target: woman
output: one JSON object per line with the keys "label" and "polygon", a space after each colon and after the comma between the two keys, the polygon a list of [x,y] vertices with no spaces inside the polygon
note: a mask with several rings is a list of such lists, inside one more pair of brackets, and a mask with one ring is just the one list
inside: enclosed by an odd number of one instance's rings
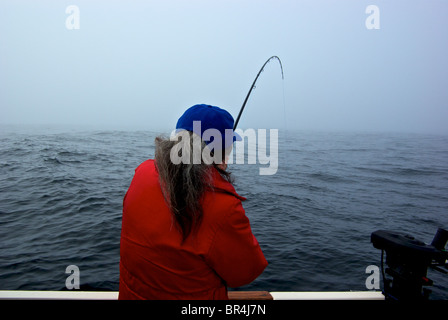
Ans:
{"label": "woman", "polygon": [[233,131],[234,120],[228,112],[220,108],[207,105],[195,105],[187,110],[178,121],[176,135],[170,139],[156,138],[155,159],[146,161],[137,168],[133,179],[124,199],[120,251],[120,272],[119,299],[228,299],[227,287],[238,287],[250,283],[263,272],[268,264],[251,229],[250,224],[242,205],[244,198],[238,195],[231,183],[230,173],[226,171],[226,160],[234,141],[241,138]]}

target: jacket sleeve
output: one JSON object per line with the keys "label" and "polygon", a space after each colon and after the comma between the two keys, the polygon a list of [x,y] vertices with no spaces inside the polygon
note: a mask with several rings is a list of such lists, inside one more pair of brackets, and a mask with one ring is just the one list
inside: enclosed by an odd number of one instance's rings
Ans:
{"label": "jacket sleeve", "polygon": [[221,227],[216,233],[208,254],[208,263],[222,279],[226,282],[229,287],[239,287],[250,283],[254,280],[261,274],[268,264],[262,252],[258,242],[251,230],[249,220],[245,214],[241,201],[234,201],[234,203]]}

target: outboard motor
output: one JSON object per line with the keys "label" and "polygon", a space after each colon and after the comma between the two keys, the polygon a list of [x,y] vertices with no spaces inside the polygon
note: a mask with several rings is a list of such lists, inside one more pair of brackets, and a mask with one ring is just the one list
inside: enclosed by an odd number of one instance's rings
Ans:
{"label": "outboard motor", "polygon": [[[411,236],[404,234],[390,231],[380,230],[376,231],[371,234],[371,242],[375,248],[382,250],[381,259],[381,267],[383,279],[383,292],[387,300],[424,300],[428,298],[431,291],[423,286],[430,286],[434,283],[427,276],[427,271],[428,267],[444,273],[448,273],[448,265],[446,261],[448,258],[448,252],[444,249],[448,239],[448,231],[439,228],[431,244],[427,245]],[[386,253],[386,263],[388,267],[384,273],[383,260],[384,250]],[[392,279],[386,277],[387,273]]]}

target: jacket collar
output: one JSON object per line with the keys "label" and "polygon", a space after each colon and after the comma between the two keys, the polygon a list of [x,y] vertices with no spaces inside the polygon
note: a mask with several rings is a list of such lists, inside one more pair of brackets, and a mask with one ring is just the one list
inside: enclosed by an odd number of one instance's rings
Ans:
{"label": "jacket collar", "polygon": [[244,197],[239,195],[232,184],[223,178],[216,168],[212,168],[212,175],[214,190],[219,192],[226,193],[233,195],[243,202],[247,199]]}

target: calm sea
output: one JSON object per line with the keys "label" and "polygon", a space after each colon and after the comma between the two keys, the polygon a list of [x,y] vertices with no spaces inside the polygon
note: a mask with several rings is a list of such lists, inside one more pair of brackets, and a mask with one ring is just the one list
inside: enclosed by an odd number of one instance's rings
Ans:
{"label": "calm sea", "polygon": [[[430,243],[438,227],[448,229],[448,136],[413,134],[310,132],[285,132],[279,131],[279,165],[276,175],[259,176],[260,164],[231,165],[237,191],[248,198],[244,205],[254,232],[270,264],[263,274],[251,284],[240,289],[278,291],[311,291],[366,290],[366,268],[370,265],[380,266],[381,253],[370,244],[370,234],[380,228],[407,233],[426,243]],[[66,266],[78,265],[82,287],[89,289],[117,290],[122,201],[136,167],[145,160],[153,157],[155,133],[146,131],[124,131],[13,127],[1,127],[0,133],[0,290],[61,290],[65,288]],[[448,276],[429,269],[428,275],[434,282],[432,299],[448,299]]]}

